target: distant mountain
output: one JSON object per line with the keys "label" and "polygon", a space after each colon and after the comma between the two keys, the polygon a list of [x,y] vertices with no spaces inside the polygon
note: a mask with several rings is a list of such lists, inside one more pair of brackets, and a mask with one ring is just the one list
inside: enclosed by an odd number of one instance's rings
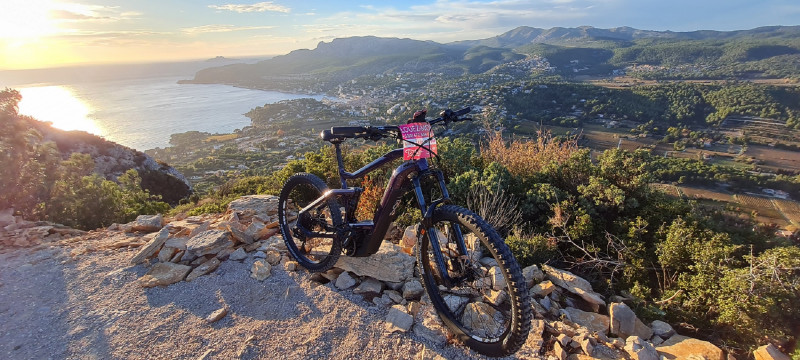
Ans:
{"label": "distant mountain", "polygon": [[796,38],[800,36],[800,26],[779,26],[761,27],[749,30],[729,31],[718,31],[704,30],[683,32],[641,30],[629,27],[622,27],[603,29],[586,26],[571,28],[556,27],[548,29],[544,29],[522,26],[488,39],[459,41],[448,44],[461,47],[485,46],[507,48],[515,48],[535,43],[559,44],[606,40],[615,41],[630,41],[642,39],[702,40],[718,40],[750,38],[754,39],[777,38]]}
{"label": "distant mountain", "polygon": [[703,71],[668,71],[651,75],[678,78],[794,77],[800,76],[800,26],[777,26],[735,31],[702,31],[682,32],[642,30],[627,27],[603,29],[586,26],[574,28],[557,27],[544,29],[523,26],[491,38],[442,44],[431,41],[368,36],[335,39],[329,42],[320,42],[314,50],[302,49],[253,64],[236,64],[199,70],[189,83],[221,83],[254,88],[307,92],[326,92],[345,82],[360,76],[399,72],[438,72],[457,76],[484,73],[500,65],[519,60],[531,55],[547,59],[557,73],[567,77],[578,75],[606,75],[633,64],[663,66],[702,65]]}

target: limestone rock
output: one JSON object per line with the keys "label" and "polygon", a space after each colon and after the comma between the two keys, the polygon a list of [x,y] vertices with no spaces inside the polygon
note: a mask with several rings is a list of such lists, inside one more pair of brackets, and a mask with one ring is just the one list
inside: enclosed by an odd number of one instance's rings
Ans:
{"label": "limestone rock", "polygon": [[641,338],[637,336],[631,336],[626,339],[625,352],[626,350],[633,360],[659,360],[659,355],[655,348],[646,341]]}
{"label": "limestone rock", "polygon": [[583,311],[572,307],[568,307],[563,310],[567,315],[570,320],[593,331],[604,334],[608,332],[609,326],[609,318],[608,316],[590,312]]}
{"label": "limestone rock", "polygon": [[231,202],[228,206],[228,210],[239,212],[248,212],[248,210],[252,211],[257,218],[266,219],[273,215],[276,215],[278,210],[278,197],[271,195],[250,195],[248,196],[243,196]]}
{"label": "limestone rock", "polygon": [[253,264],[251,268],[251,277],[259,281],[262,281],[271,276],[271,265],[264,260],[256,260]]}
{"label": "limestone rock", "polygon": [[679,359],[688,359],[690,356],[703,357],[708,360],[724,360],[723,351],[709,342],[704,341],[679,335],[674,335],[662,344],[656,347],[657,352],[666,360]]}
{"label": "limestone rock", "polygon": [[226,306],[215,311],[209,315],[207,316],[205,320],[209,323],[213,323],[220,320],[226,316],[228,312],[228,308],[227,310]]}
{"label": "limestone rock", "polygon": [[386,329],[391,332],[397,331],[406,332],[410,329],[413,324],[413,317],[406,312],[404,307],[400,305],[394,305],[389,311],[386,318]]}
{"label": "limestone rock", "polygon": [[560,287],[573,293],[579,296],[590,303],[604,306],[605,303],[601,296],[593,291],[590,283],[586,280],[575,275],[570,272],[554,268],[548,265],[543,265],[542,268],[545,271],[547,278]]}
{"label": "limestone rock", "polygon": [[490,257],[484,257],[479,260],[480,265],[481,264],[489,268],[498,266],[497,262],[494,258]]}
{"label": "limestone rock", "polygon": [[187,250],[193,253],[197,256],[201,256],[209,254],[215,254],[224,248],[230,245],[229,234],[227,231],[219,230],[207,230],[200,233],[191,238],[187,243]]}
{"label": "limestone rock", "polygon": [[624,338],[635,335],[645,339],[649,339],[653,333],[651,329],[642,323],[631,309],[624,303],[613,303],[609,306],[610,320],[610,332],[619,335]]}
{"label": "limestone rock", "polygon": [[260,235],[266,226],[263,222],[256,220],[255,220],[251,222],[251,223],[244,231],[244,233],[248,236],[253,239],[257,239],[261,237]]}
{"label": "limestone rock", "polygon": [[402,288],[402,296],[406,299],[419,299],[422,295],[424,290],[422,284],[416,279],[412,279],[404,284]]}
{"label": "limestone rock", "polygon": [[389,242],[383,242],[378,252],[368,257],[340,257],[335,266],[360,276],[369,276],[381,281],[388,282],[401,282],[413,278],[413,272],[415,261],[414,257],[401,251],[399,247]]}
{"label": "limestone rock", "polygon": [[287,261],[284,265],[284,269],[287,271],[295,271],[299,265],[298,262],[294,261]]}
{"label": "limestone rock", "polygon": [[755,360],[791,360],[788,356],[782,353],[778,348],[771,344],[758,347],[753,353]]}
{"label": "limestone rock", "polygon": [[189,237],[171,237],[165,242],[164,246],[166,247],[170,247],[175,248],[181,250],[186,250],[186,245],[189,239]]}
{"label": "limestone rock", "polygon": [[252,244],[255,238],[246,232],[244,226],[237,222],[228,222],[225,227],[231,234],[232,239],[235,241],[246,244]]}
{"label": "limestone rock", "polygon": [[265,254],[265,258],[271,265],[275,265],[279,263],[281,260],[281,253],[276,250],[268,250]]}
{"label": "limestone rock", "polygon": [[383,283],[375,279],[367,277],[364,281],[359,284],[359,286],[354,289],[354,293],[361,294],[376,295],[380,294],[383,289]]}
{"label": "limestone rock", "polygon": [[491,338],[497,336],[503,332],[503,323],[504,319],[502,314],[487,304],[480,302],[468,303],[465,309],[462,318],[462,323],[466,328],[471,330],[474,335]]}
{"label": "limestone rock", "polygon": [[383,294],[385,295],[379,296],[377,296],[373,298],[373,303],[379,306],[386,307],[392,305],[393,303],[392,299],[387,295]]}
{"label": "limestone rock", "polygon": [[136,220],[132,224],[132,231],[145,232],[153,232],[157,231],[161,229],[163,225],[163,217],[159,214],[157,215],[141,215],[137,216]]}
{"label": "limestone rock", "polygon": [[403,303],[405,301],[401,294],[397,291],[393,290],[385,290],[383,294],[390,298],[393,302],[398,304]]}
{"label": "limestone rock", "polygon": [[188,236],[190,238],[194,237],[198,234],[199,234],[208,230],[211,224],[207,221],[205,221],[200,224],[192,228]]}
{"label": "limestone rock", "polygon": [[417,230],[418,225],[407,226],[405,229],[400,243],[403,248],[412,248],[416,245],[418,237],[418,228]]}
{"label": "limestone rock", "polygon": [[131,260],[131,264],[138,264],[142,262],[148,258],[154,255],[164,244],[167,240],[169,235],[169,231],[168,227],[164,227],[159,232],[152,236],[152,239],[144,246],[140,250]]}
{"label": "limestone rock", "polygon": [[189,274],[186,278],[186,281],[192,281],[197,278],[201,276],[209,273],[215,270],[220,264],[220,260],[215,257],[205,262],[197,267],[193,270]]}
{"label": "limestone rock", "polygon": [[468,298],[458,296],[449,294],[442,297],[445,303],[452,312],[457,313],[459,308],[469,300]]}
{"label": "limestone rock", "polygon": [[170,247],[164,246],[159,250],[158,254],[158,258],[160,262],[169,262],[172,258],[178,251],[178,249]]}
{"label": "limestone rock", "polygon": [[140,284],[144,287],[166,286],[183,280],[192,267],[184,265],[171,263],[157,263],[143,276],[140,279]]}
{"label": "limestone rock", "polygon": [[501,290],[506,288],[506,281],[499,266],[494,266],[489,270],[489,274],[492,280],[492,288],[495,290]]}
{"label": "limestone rock", "polygon": [[577,337],[573,338],[573,344],[577,344],[586,355],[594,357],[595,355],[595,349],[596,343],[593,338],[590,337],[585,334],[579,334]]}
{"label": "limestone rock", "polygon": [[338,276],[336,280],[335,285],[338,289],[343,290],[347,289],[355,285],[356,284],[356,280],[346,271],[345,271]]}
{"label": "limestone rock", "polygon": [[561,343],[561,345],[566,346],[572,341],[571,337],[570,337],[565,334],[559,334],[556,338],[559,343]]}
{"label": "limestone rock", "polygon": [[556,286],[549,280],[545,280],[533,286],[529,291],[530,295],[533,295],[541,297],[545,297],[551,293],[552,293]]}
{"label": "limestone rock", "polygon": [[562,343],[556,342],[554,345],[554,353],[556,357],[560,360],[567,360],[567,352],[561,344]]}
{"label": "limestone rock", "polygon": [[522,270],[524,277],[526,281],[526,288],[530,288],[536,283],[541,282],[544,278],[544,274],[535,264],[530,266],[526,267]]}
{"label": "limestone rock", "polygon": [[488,294],[484,294],[485,301],[495,306],[498,306],[504,302],[508,297],[507,292],[502,290],[498,291],[492,290]]}
{"label": "limestone rock", "polygon": [[657,335],[663,339],[667,339],[675,334],[675,330],[668,323],[658,320],[654,320],[650,326],[654,334]]}
{"label": "limestone rock", "polygon": [[407,305],[407,312],[411,315],[415,317],[416,317],[419,312],[421,308],[421,306],[420,302],[414,301],[413,302],[409,302]]}
{"label": "limestone rock", "polygon": [[245,249],[240,247],[232,253],[230,254],[229,258],[230,260],[239,261],[246,259],[248,256],[246,252],[245,253]]}

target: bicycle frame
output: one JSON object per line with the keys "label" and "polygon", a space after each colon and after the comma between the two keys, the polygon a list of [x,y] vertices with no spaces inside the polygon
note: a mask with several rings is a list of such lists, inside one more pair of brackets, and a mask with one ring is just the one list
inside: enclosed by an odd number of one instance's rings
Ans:
{"label": "bicycle frame", "polygon": [[[350,256],[363,257],[371,255],[377,252],[385,236],[401,197],[410,182],[414,189],[419,208],[423,215],[423,229],[429,229],[424,232],[429,238],[439,272],[448,284],[451,280],[449,276],[436,232],[431,230],[432,224],[431,219],[436,206],[450,201],[443,174],[440,170],[430,169],[427,159],[420,159],[406,161],[396,168],[390,178],[380,202],[374,214],[372,224],[356,223],[348,223],[349,228],[360,228],[369,230],[362,244],[356,244],[356,251]],[[332,197],[348,197],[354,195],[362,189],[347,187],[347,180],[361,178],[394,160],[403,157],[403,148],[395,149],[387,153],[354,172],[350,173],[345,170],[340,146],[340,142],[333,142],[336,152],[341,189],[333,189],[328,191],[301,210],[300,214],[320,206]],[[427,176],[435,176],[441,191],[442,198],[434,200],[427,204],[420,183],[420,179]],[[457,245],[461,254],[467,254],[462,234],[458,227],[454,227]],[[349,214],[350,201],[344,203]]]}

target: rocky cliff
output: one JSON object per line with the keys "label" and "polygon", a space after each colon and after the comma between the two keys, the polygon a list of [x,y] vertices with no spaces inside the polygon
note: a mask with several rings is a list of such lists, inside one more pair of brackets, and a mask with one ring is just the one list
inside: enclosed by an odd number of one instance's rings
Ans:
{"label": "rocky cliff", "polygon": [[163,200],[173,206],[193,192],[188,180],[174,168],[165,163],[159,162],[143,152],[106,140],[98,136],[81,131],[66,131],[54,128],[48,124],[34,120],[30,120],[31,126],[37,129],[42,135],[44,141],[51,141],[55,143],[63,158],[67,159],[73,153],[81,153],[90,155],[95,163],[94,171],[109,180],[116,181],[118,177],[130,169],[135,169],[142,178],[141,188],[149,190],[153,194],[161,195]]}

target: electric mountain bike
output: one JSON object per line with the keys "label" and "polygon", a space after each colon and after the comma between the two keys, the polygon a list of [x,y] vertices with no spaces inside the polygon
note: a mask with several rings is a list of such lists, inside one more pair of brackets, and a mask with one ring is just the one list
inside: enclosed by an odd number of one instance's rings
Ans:
{"label": "electric mountain bike", "polygon": [[[346,256],[365,257],[377,252],[404,194],[412,190],[423,217],[419,225],[416,256],[422,282],[438,315],[460,341],[480,353],[491,356],[505,356],[516,352],[526,340],[530,327],[532,312],[522,272],[511,252],[498,233],[485,221],[470,210],[451,204],[443,173],[427,160],[432,156],[436,157],[435,139],[430,126],[466,120],[470,107],[458,111],[444,110],[438,119],[426,121],[424,112],[415,113],[415,122],[404,125],[337,127],[322,131],[321,138],[335,147],[341,189],[330,189],[322,179],[309,173],[299,173],[290,177],[282,188],[279,198],[279,218],[280,230],[289,252],[303,267],[313,272],[325,271],[333,267],[343,252]],[[348,186],[347,180],[358,179],[400,157],[405,160],[392,174],[372,220],[358,222],[355,213],[363,189]],[[365,139],[377,141],[385,138],[400,138],[405,147],[391,151],[352,173],[345,171],[340,144],[347,139]]]}

